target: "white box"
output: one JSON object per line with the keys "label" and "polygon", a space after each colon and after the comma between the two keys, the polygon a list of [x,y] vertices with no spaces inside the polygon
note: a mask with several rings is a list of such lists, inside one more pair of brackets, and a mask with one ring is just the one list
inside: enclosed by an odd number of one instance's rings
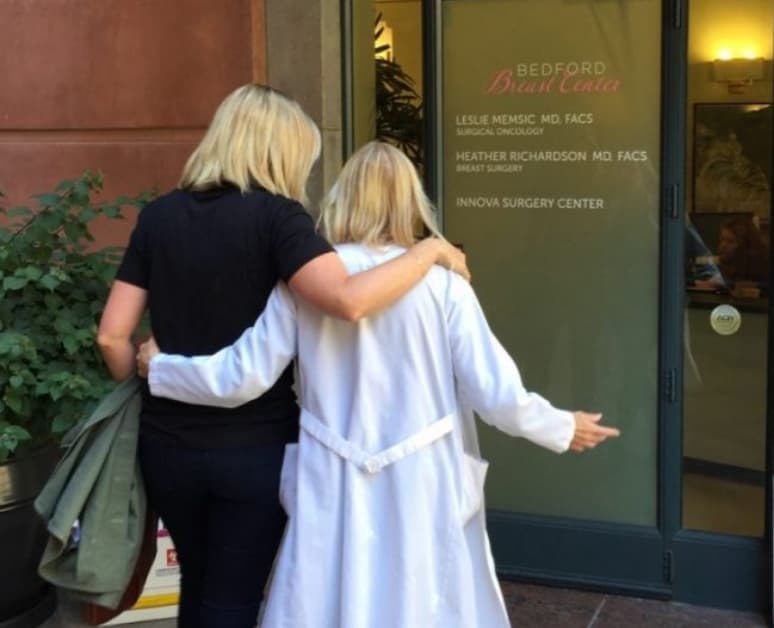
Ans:
{"label": "white box", "polygon": [[150,570],[142,593],[134,607],[102,625],[115,625],[157,619],[176,617],[179,598],[179,589],[180,575],[176,552],[168,533],[160,520],[157,541],[157,549],[156,556]]}

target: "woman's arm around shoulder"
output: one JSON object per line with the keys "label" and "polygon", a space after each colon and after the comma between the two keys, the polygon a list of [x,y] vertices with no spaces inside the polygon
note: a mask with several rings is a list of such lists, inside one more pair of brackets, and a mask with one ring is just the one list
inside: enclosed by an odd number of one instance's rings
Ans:
{"label": "woman's arm around shoulder", "polygon": [[222,407],[236,407],[258,397],[272,387],[296,354],[297,341],[295,304],[287,287],[280,282],[273,290],[265,308],[253,326],[244,331],[235,343],[209,356],[189,357],[159,353],[154,342],[142,345],[138,354],[138,371],[141,376],[147,375],[151,394],[189,403]]}
{"label": "woman's arm around shoulder", "polygon": [[289,279],[288,286],[305,300],[326,313],[347,320],[356,321],[389,306],[403,296],[423,278],[434,264],[438,264],[449,268],[466,279],[470,279],[464,253],[449,243],[438,238],[427,238],[417,243],[403,254],[390,261],[364,272],[349,275],[341,259],[334,253],[323,254],[306,263]]}

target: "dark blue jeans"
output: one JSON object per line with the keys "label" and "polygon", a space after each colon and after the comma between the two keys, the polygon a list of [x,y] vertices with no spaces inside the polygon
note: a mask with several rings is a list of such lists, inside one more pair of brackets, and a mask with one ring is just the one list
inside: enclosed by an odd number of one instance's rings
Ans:
{"label": "dark blue jeans", "polygon": [[279,479],[285,445],[201,450],[174,447],[150,437],[142,436],[139,445],[139,458],[151,506],[161,517],[174,543],[181,571],[181,592],[178,620],[179,628],[253,628],[268,577],[281,539],[286,519],[278,499]]}

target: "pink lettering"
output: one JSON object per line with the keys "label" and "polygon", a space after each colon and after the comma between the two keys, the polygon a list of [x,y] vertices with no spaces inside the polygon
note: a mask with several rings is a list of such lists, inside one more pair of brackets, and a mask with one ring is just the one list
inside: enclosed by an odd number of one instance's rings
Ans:
{"label": "pink lettering", "polygon": [[506,68],[497,72],[487,88],[484,91],[485,94],[501,94],[513,91],[513,70]]}
{"label": "pink lettering", "polygon": [[484,90],[484,94],[496,95],[517,93],[521,94],[550,93],[553,89],[555,81],[555,76],[548,77],[540,81],[536,80],[515,80],[513,70],[511,69],[502,69],[497,72]]}
{"label": "pink lettering", "polygon": [[621,83],[619,79],[612,79],[602,76],[595,79],[580,79],[576,78],[576,74],[565,73],[559,85],[559,91],[563,94],[576,93],[610,93],[618,91]]}
{"label": "pink lettering", "polygon": [[555,89],[562,94],[618,93],[622,81],[602,76],[591,78],[582,76],[578,73],[564,72],[560,78],[555,74],[540,80],[516,79],[512,68],[503,68],[495,72],[484,88],[483,93],[489,95],[518,94],[535,94],[552,93]]}

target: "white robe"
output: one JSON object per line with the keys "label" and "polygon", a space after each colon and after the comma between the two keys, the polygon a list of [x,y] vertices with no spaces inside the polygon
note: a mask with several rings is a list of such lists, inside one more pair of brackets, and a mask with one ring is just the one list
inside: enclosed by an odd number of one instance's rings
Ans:
{"label": "white robe", "polygon": [[[289,520],[272,579],[261,625],[266,628],[497,628],[509,625],[487,538],[483,505],[483,487],[487,463],[480,459],[473,413],[512,436],[521,436],[557,452],[567,450],[574,432],[573,414],[553,408],[545,399],[524,389],[517,367],[491,332],[471,286],[455,274],[435,266],[423,281],[392,307],[355,324],[331,318],[295,299],[284,285],[277,286],[259,320],[234,345],[208,357],[157,356],[151,363],[149,379],[152,394],[200,404],[235,406],[263,393],[298,352],[301,423],[299,442],[287,446],[280,491]],[[404,251],[397,247],[377,250],[346,244],[337,250],[351,273],[366,270]]]}

